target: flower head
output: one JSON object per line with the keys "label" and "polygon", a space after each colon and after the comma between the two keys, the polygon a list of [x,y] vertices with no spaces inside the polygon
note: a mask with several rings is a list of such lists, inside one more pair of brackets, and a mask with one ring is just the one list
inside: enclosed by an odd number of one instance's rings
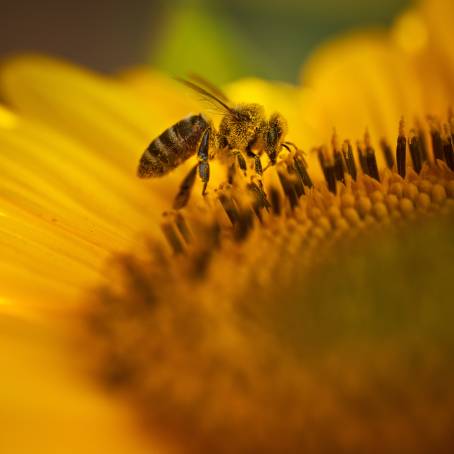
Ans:
{"label": "flower head", "polygon": [[[302,85],[295,87],[248,79],[226,87],[232,100],[262,103],[269,112],[278,111],[289,121],[288,141],[276,162],[261,175],[238,168],[227,177],[224,164],[215,162],[209,194],[202,199],[197,188],[186,209],[170,210],[178,185],[193,162],[176,169],[168,178],[145,183],[134,176],[145,143],[196,108],[177,84],[160,75],[139,68],[123,74],[119,80],[108,80],[46,57],[21,57],[9,61],[0,74],[3,93],[10,107],[0,110],[0,142],[3,146],[0,224],[3,234],[0,272],[9,282],[0,296],[10,311],[39,314],[54,331],[56,318],[67,327],[84,367],[76,366],[78,376],[95,378],[104,390],[121,392],[121,400],[144,427],[145,438],[180,452],[422,452],[451,449],[452,391],[452,347],[449,275],[452,240],[454,185],[453,119],[449,110],[454,84],[449,47],[431,25],[432,9],[424,4],[398,21],[391,32],[348,38],[320,51],[305,69]],[[119,423],[105,418],[110,408],[79,387],[81,377],[61,392],[86,397],[94,412],[114,433]],[[122,452],[121,442],[111,449]],[[430,60],[438,71],[427,69]],[[449,8],[440,0],[433,5]]]}

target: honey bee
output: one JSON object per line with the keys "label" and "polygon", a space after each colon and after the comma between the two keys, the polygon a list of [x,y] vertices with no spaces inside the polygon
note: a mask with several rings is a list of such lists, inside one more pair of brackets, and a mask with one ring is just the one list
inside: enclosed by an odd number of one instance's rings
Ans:
{"label": "honey bee", "polygon": [[253,167],[256,174],[261,177],[263,170],[260,157],[264,152],[268,157],[270,165],[274,165],[282,147],[288,148],[289,142],[283,142],[287,131],[287,122],[283,116],[276,112],[266,119],[264,107],[254,103],[233,104],[222,91],[197,76],[191,80],[177,79],[199,94],[223,116],[216,131],[212,121],[202,114],[190,115],[167,129],[152,141],[141,157],[137,173],[140,178],[159,177],[166,175],[196,153],[198,162],[190,171],[181,184],[173,204],[174,209],[181,209],[188,203],[197,173],[203,184],[202,195],[205,195],[210,176],[209,160],[213,159],[217,154],[230,158],[231,163],[229,169],[230,175],[236,161],[241,170],[246,174],[247,170],[246,158],[253,160]]}

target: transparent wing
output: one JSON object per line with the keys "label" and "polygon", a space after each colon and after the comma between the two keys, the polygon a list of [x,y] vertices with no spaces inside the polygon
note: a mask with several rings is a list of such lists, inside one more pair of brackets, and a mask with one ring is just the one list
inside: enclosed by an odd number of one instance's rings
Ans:
{"label": "transparent wing", "polygon": [[[225,95],[218,89],[213,86],[209,87],[215,89],[216,93],[214,93],[210,90],[195,82],[181,78],[176,78],[176,80],[195,91],[195,92],[201,96],[202,100],[209,102],[212,107],[214,107],[217,112],[225,114],[226,113],[234,114],[235,112],[229,104],[230,103]],[[212,84],[208,82],[209,86]]]}
{"label": "transparent wing", "polygon": [[231,102],[225,93],[218,87],[202,76],[198,74],[194,73],[190,73],[188,76],[189,79],[198,85],[205,88],[219,99],[223,101],[230,106]]}

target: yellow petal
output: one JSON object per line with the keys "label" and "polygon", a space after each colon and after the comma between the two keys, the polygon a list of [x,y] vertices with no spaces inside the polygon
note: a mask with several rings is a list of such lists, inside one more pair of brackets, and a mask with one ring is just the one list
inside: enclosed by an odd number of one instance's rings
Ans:
{"label": "yellow petal", "polygon": [[17,116],[4,107],[0,105],[0,127],[3,128],[13,128],[17,123]]}
{"label": "yellow petal", "polygon": [[320,137],[328,137],[335,126],[340,135],[352,138],[361,138],[367,127],[374,137],[394,137],[399,119],[403,114],[413,118],[414,114],[421,113],[421,95],[411,67],[405,65],[398,54],[391,49],[384,34],[378,32],[374,34],[356,34],[322,47],[311,59],[304,69],[303,83],[316,92],[315,102],[307,108],[306,114],[312,118],[313,124],[318,126]]}
{"label": "yellow petal", "polygon": [[427,26],[419,10],[415,9],[410,9],[397,18],[391,32],[397,46],[409,54],[417,55],[425,51],[428,45],[429,31]]}
{"label": "yellow petal", "polygon": [[454,38],[454,33],[451,21],[451,18],[454,17],[454,3],[450,0],[427,0],[420,3],[423,17],[427,25],[429,32],[429,51],[435,53],[438,59],[438,64],[440,65],[440,69],[445,71],[445,77],[453,82],[454,78],[454,49],[452,45]]}
{"label": "yellow petal", "polygon": [[4,96],[19,112],[50,125],[96,150],[98,154],[128,169],[134,170],[135,160],[153,129],[153,120],[156,114],[120,84],[66,63],[43,56],[21,56],[7,61],[2,68],[0,82]]}
{"label": "yellow petal", "polygon": [[9,454],[34,452],[38,454],[61,453],[93,453],[108,452],[114,454],[138,454],[162,452],[151,448],[141,441],[141,436],[133,427],[133,419],[127,409],[101,393],[94,385],[84,381],[64,346],[68,342],[61,332],[42,323],[26,321],[13,317],[0,315],[0,402],[0,452]]}
{"label": "yellow petal", "polygon": [[[451,106],[454,93],[454,71],[448,70],[451,65],[454,69],[454,55],[448,56],[443,50],[446,44],[442,39],[437,39],[438,32],[444,34],[447,29],[443,24],[436,24],[431,16],[435,5],[446,2],[422,2],[419,8],[409,9],[396,19],[395,23],[390,31],[391,44],[404,54],[403,59],[411,62],[414,74],[422,88],[421,92],[425,114],[445,114],[445,110]],[[447,15],[449,11],[440,11],[438,13]],[[449,39],[448,34],[444,38]]]}
{"label": "yellow petal", "polygon": [[423,119],[430,114],[445,115],[452,102],[454,91],[454,72],[448,68],[454,67],[454,55],[450,46],[452,34],[448,20],[452,7],[452,2],[440,0],[422,2],[419,8],[410,9],[399,16],[390,30],[358,32],[324,45],[316,52],[305,66],[302,75],[305,88],[312,88],[315,94],[304,113],[313,123],[320,139],[328,133],[329,128],[336,126],[341,135],[356,138],[361,137],[366,127],[377,137],[394,138],[396,125],[402,115],[411,122],[416,118]]}
{"label": "yellow petal", "polygon": [[150,221],[159,219],[160,213],[165,206],[165,199],[159,194],[151,193],[146,185],[134,175],[129,175],[97,154],[93,150],[32,121],[16,117],[11,127],[0,127],[0,142],[2,150],[0,157],[1,176],[0,181],[0,269],[3,282],[0,297],[35,305],[65,309],[80,296],[80,291],[100,278],[100,267],[113,252],[134,249],[141,244],[140,235],[157,233],[159,223]]}

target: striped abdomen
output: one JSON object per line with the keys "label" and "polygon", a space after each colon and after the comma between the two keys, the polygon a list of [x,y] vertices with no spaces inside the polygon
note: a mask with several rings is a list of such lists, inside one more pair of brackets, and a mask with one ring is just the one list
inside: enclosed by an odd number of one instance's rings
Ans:
{"label": "striped abdomen", "polygon": [[203,116],[199,114],[190,116],[180,121],[166,130],[158,137],[152,141],[140,159],[137,175],[142,178],[163,176],[178,166],[194,154],[203,132],[207,129],[209,125]]}

